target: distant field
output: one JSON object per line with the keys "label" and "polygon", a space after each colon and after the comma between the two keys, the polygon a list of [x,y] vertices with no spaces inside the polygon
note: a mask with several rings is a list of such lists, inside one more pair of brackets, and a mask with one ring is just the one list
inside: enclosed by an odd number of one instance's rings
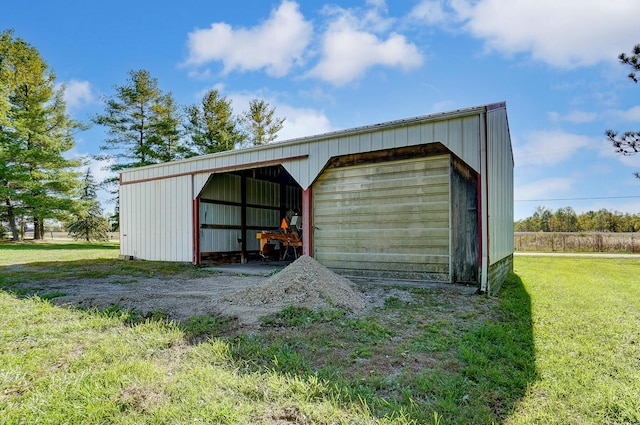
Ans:
{"label": "distant field", "polygon": [[618,253],[640,253],[640,233],[612,233],[608,232],[594,233],[566,233],[544,232],[516,232],[514,236],[514,246],[516,251],[555,252],[595,252]]}

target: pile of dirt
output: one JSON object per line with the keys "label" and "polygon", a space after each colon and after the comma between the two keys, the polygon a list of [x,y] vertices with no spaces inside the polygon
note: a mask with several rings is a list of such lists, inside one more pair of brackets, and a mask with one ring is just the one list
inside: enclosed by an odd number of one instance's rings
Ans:
{"label": "pile of dirt", "polygon": [[355,285],[348,279],[337,274],[328,269],[309,256],[302,256],[278,273],[261,283],[226,296],[219,301],[218,308],[223,314],[234,314],[241,322],[249,324],[257,322],[260,316],[277,312],[289,306],[306,307],[313,309],[337,307],[354,313],[363,310],[366,306],[365,298],[355,289]]}

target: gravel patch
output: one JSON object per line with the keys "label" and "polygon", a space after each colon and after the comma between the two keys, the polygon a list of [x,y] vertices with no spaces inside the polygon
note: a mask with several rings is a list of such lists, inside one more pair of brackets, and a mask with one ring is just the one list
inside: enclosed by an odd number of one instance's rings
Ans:
{"label": "gravel patch", "polygon": [[331,271],[309,256],[302,256],[278,273],[263,282],[221,298],[217,305],[217,309],[225,315],[234,315],[244,324],[256,324],[261,316],[279,311],[289,306],[306,307],[314,310],[322,308],[333,308],[337,307],[354,313],[364,310],[367,305],[365,298],[350,280]]}

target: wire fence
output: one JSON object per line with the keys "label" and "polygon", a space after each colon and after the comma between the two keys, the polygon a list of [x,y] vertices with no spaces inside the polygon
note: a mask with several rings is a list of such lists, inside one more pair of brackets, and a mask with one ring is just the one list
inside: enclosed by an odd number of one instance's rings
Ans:
{"label": "wire fence", "polygon": [[515,251],[554,252],[597,252],[620,253],[640,253],[640,233],[622,233],[602,232],[568,233],[540,232],[533,233],[529,232],[516,232],[514,235],[514,245]]}

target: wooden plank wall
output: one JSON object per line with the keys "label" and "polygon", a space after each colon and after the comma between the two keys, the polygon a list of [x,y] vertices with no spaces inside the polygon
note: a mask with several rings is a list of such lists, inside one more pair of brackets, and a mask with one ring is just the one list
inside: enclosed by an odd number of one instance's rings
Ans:
{"label": "wooden plank wall", "polygon": [[325,266],[347,274],[357,275],[361,274],[388,277],[431,279],[441,281],[450,281],[450,155],[439,155],[414,159],[382,162],[326,169],[313,186],[314,257]]}

